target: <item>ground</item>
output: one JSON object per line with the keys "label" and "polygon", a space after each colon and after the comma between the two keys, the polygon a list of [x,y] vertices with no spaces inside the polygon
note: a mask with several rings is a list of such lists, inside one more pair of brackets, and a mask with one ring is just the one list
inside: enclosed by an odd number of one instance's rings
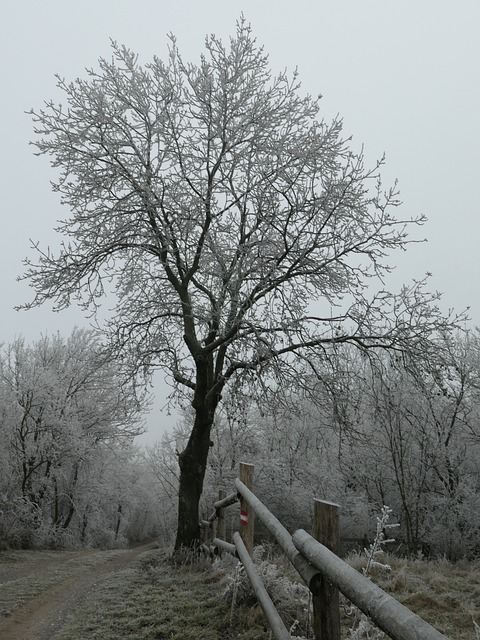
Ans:
{"label": "ground", "polygon": [[[0,640],[268,640],[271,636],[262,611],[247,586],[234,558],[227,554],[213,563],[205,557],[191,564],[191,558],[171,555],[171,551],[147,545],[136,549],[105,551],[0,551]],[[442,559],[429,561],[388,556],[383,560],[393,568],[389,572],[374,570],[372,580],[447,636],[455,640],[473,640],[476,636],[474,621],[480,624],[480,564],[479,560],[452,564]],[[278,556],[274,545],[263,545],[262,561],[257,568],[267,582],[287,628],[295,626],[295,634],[311,637],[309,620],[303,594],[287,578],[295,574],[283,556]],[[347,602],[341,599],[342,639],[357,619]],[[365,563],[364,556],[351,556],[348,561],[361,571]]]}
{"label": "ground", "polygon": [[20,555],[8,552],[3,554],[0,566],[0,637],[4,640],[48,640],[57,634],[87,596],[92,597],[104,580],[131,564],[141,554],[148,550],[153,545],[146,545],[126,550],[102,551],[85,550],[74,552],[25,552]]}

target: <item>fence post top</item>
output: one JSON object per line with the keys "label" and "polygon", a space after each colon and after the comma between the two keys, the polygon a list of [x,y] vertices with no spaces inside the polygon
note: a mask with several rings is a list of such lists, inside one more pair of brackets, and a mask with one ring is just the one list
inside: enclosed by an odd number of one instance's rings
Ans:
{"label": "fence post top", "polygon": [[239,464],[239,465],[249,467],[254,468],[254,465],[253,464],[240,461]]}
{"label": "fence post top", "polygon": [[324,504],[341,509],[341,505],[338,504],[327,500],[317,498],[313,498],[315,502]]}

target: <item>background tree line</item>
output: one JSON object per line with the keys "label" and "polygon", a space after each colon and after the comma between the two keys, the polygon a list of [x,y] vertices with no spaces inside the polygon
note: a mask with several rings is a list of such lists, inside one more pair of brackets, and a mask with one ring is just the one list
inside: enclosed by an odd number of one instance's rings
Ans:
{"label": "background tree line", "polygon": [[[339,350],[329,366],[319,362],[322,375],[313,381],[311,390],[291,388],[287,397],[272,390],[268,401],[257,403],[246,397],[231,399],[224,405],[228,408],[215,423],[203,502],[205,513],[209,513],[219,488],[231,489],[241,460],[256,464],[256,492],[292,531],[302,525],[310,527],[312,498],[319,497],[338,502],[342,509],[342,536],[360,540],[370,534],[371,512],[386,504],[391,507],[401,527],[396,537],[402,553],[444,554],[451,559],[478,555],[480,548],[480,335],[476,330],[445,338],[434,361],[413,362],[387,353],[370,359],[348,347]],[[180,448],[187,429],[180,426],[175,433],[165,435],[162,441],[150,449],[149,458],[164,493],[164,502],[174,515],[177,483],[175,452]]]}
{"label": "background tree line", "polygon": [[[473,330],[446,337],[437,347],[435,357],[416,361],[385,353],[370,357],[345,344],[327,359],[320,359],[310,385],[280,389],[273,381],[255,398],[247,388],[237,387],[226,398],[214,423],[202,507],[209,514],[219,488],[232,489],[241,459],[256,464],[256,491],[292,531],[300,525],[310,527],[312,498],[319,497],[338,502],[342,508],[342,534],[358,540],[370,534],[371,512],[389,504],[401,526],[396,538],[404,553],[443,554],[452,559],[479,555],[480,543],[480,332]],[[30,346],[20,339],[2,349],[0,360],[0,543],[25,547],[64,546],[118,546],[153,535],[163,543],[172,543],[176,520],[179,479],[178,456],[188,436],[192,417],[189,407],[175,430],[143,452],[133,445],[133,437],[142,431],[142,413],[147,405],[146,397],[125,381],[117,362],[106,357],[96,332],[75,329],[70,337],[44,337]],[[229,522],[231,528],[239,526],[233,510]]]}
{"label": "background tree line", "polygon": [[28,346],[21,338],[1,350],[0,357],[0,543],[16,547],[74,546],[82,545],[113,546],[156,534],[158,526],[158,510],[155,504],[151,476],[138,451],[132,444],[133,438],[143,430],[141,419],[146,400],[132,384],[126,384],[116,363],[102,355],[101,344],[93,331],[75,330],[68,339],[57,335],[43,338]]}

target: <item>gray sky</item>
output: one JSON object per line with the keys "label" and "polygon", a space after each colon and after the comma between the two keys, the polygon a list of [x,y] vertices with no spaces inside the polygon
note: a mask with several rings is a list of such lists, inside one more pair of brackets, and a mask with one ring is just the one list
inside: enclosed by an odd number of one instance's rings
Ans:
{"label": "gray sky", "polygon": [[[44,244],[54,243],[53,228],[57,219],[68,216],[50,190],[51,171],[46,158],[36,158],[27,143],[33,137],[31,119],[23,112],[56,95],[54,72],[70,80],[83,75],[85,67],[94,67],[99,56],[110,57],[110,38],[130,47],[146,62],[154,55],[165,56],[168,32],[174,32],[185,60],[197,61],[207,32],[227,39],[235,31],[235,22],[242,10],[260,44],[264,45],[274,72],[298,67],[304,91],[322,95],[323,117],[330,119],[339,113],[344,119],[344,133],[353,136],[353,146],[365,145],[366,157],[372,162],[386,152],[387,164],[383,172],[386,185],[398,177],[402,201],[402,218],[425,213],[429,222],[415,233],[416,239],[426,237],[429,243],[413,245],[406,254],[393,255],[391,261],[397,268],[391,282],[392,289],[432,271],[431,288],[443,292],[442,306],[460,311],[469,306],[472,326],[480,325],[480,255],[477,247],[480,228],[480,206],[477,192],[480,181],[480,2],[476,0],[341,0],[251,1],[230,3],[223,0],[81,0],[19,0],[3,6],[0,30],[2,99],[0,103],[2,135],[1,171],[2,227],[0,251],[2,294],[0,341],[9,342],[21,334],[30,342],[44,333],[59,330],[67,336],[75,325],[88,325],[78,308],[54,315],[48,307],[27,312],[14,312],[13,307],[31,298],[28,286],[15,280],[22,271],[21,261],[29,252],[29,237]],[[151,440],[159,437],[160,425],[171,426],[174,418],[157,415],[162,402],[160,392],[151,421]]]}

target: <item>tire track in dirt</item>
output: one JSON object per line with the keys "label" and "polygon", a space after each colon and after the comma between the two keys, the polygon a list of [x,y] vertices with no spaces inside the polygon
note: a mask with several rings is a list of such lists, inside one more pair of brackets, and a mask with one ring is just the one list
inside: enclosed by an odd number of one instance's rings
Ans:
{"label": "tire track in dirt", "polygon": [[[94,550],[81,550],[83,551],[61,552],[61,558],[56,557],[57,553],[43,557],[39,556],[38,552],[32,554],[31,558],[24,558],[19,564],[19,566],[8,564],[5,566],[0,565],[0,583],[4,584],[30,575],[34,572],[41,572],[46,569],[51,572],[61,568],[68,564],[73,564],[77,561],[94,555],[98,552]],[[43,554],[49,552],[40,552]]]}
{"label": "tire track in dirt", "polygon": [[[152,543],[126,550],[120,554],[110,558],[106,557],[104,561],[91,567],[87,566],[81,569],[77,569],[71,576],[62,575],[54,585],[26,603],[21,609],[15,610],[12,615],[0,622],[0,640],[50,640],[61,630],[69,614],[78,607],[85,598],[102,582],[111,575],[127,567],[140,555],[154,546]],[[35,572],[49,572],[62,566],[58,561],[49,562],[45,561],[31,567],[22,569],[18,572],[25,576]],[[85,555],[94,557],[95,552],[85,552]]]}

